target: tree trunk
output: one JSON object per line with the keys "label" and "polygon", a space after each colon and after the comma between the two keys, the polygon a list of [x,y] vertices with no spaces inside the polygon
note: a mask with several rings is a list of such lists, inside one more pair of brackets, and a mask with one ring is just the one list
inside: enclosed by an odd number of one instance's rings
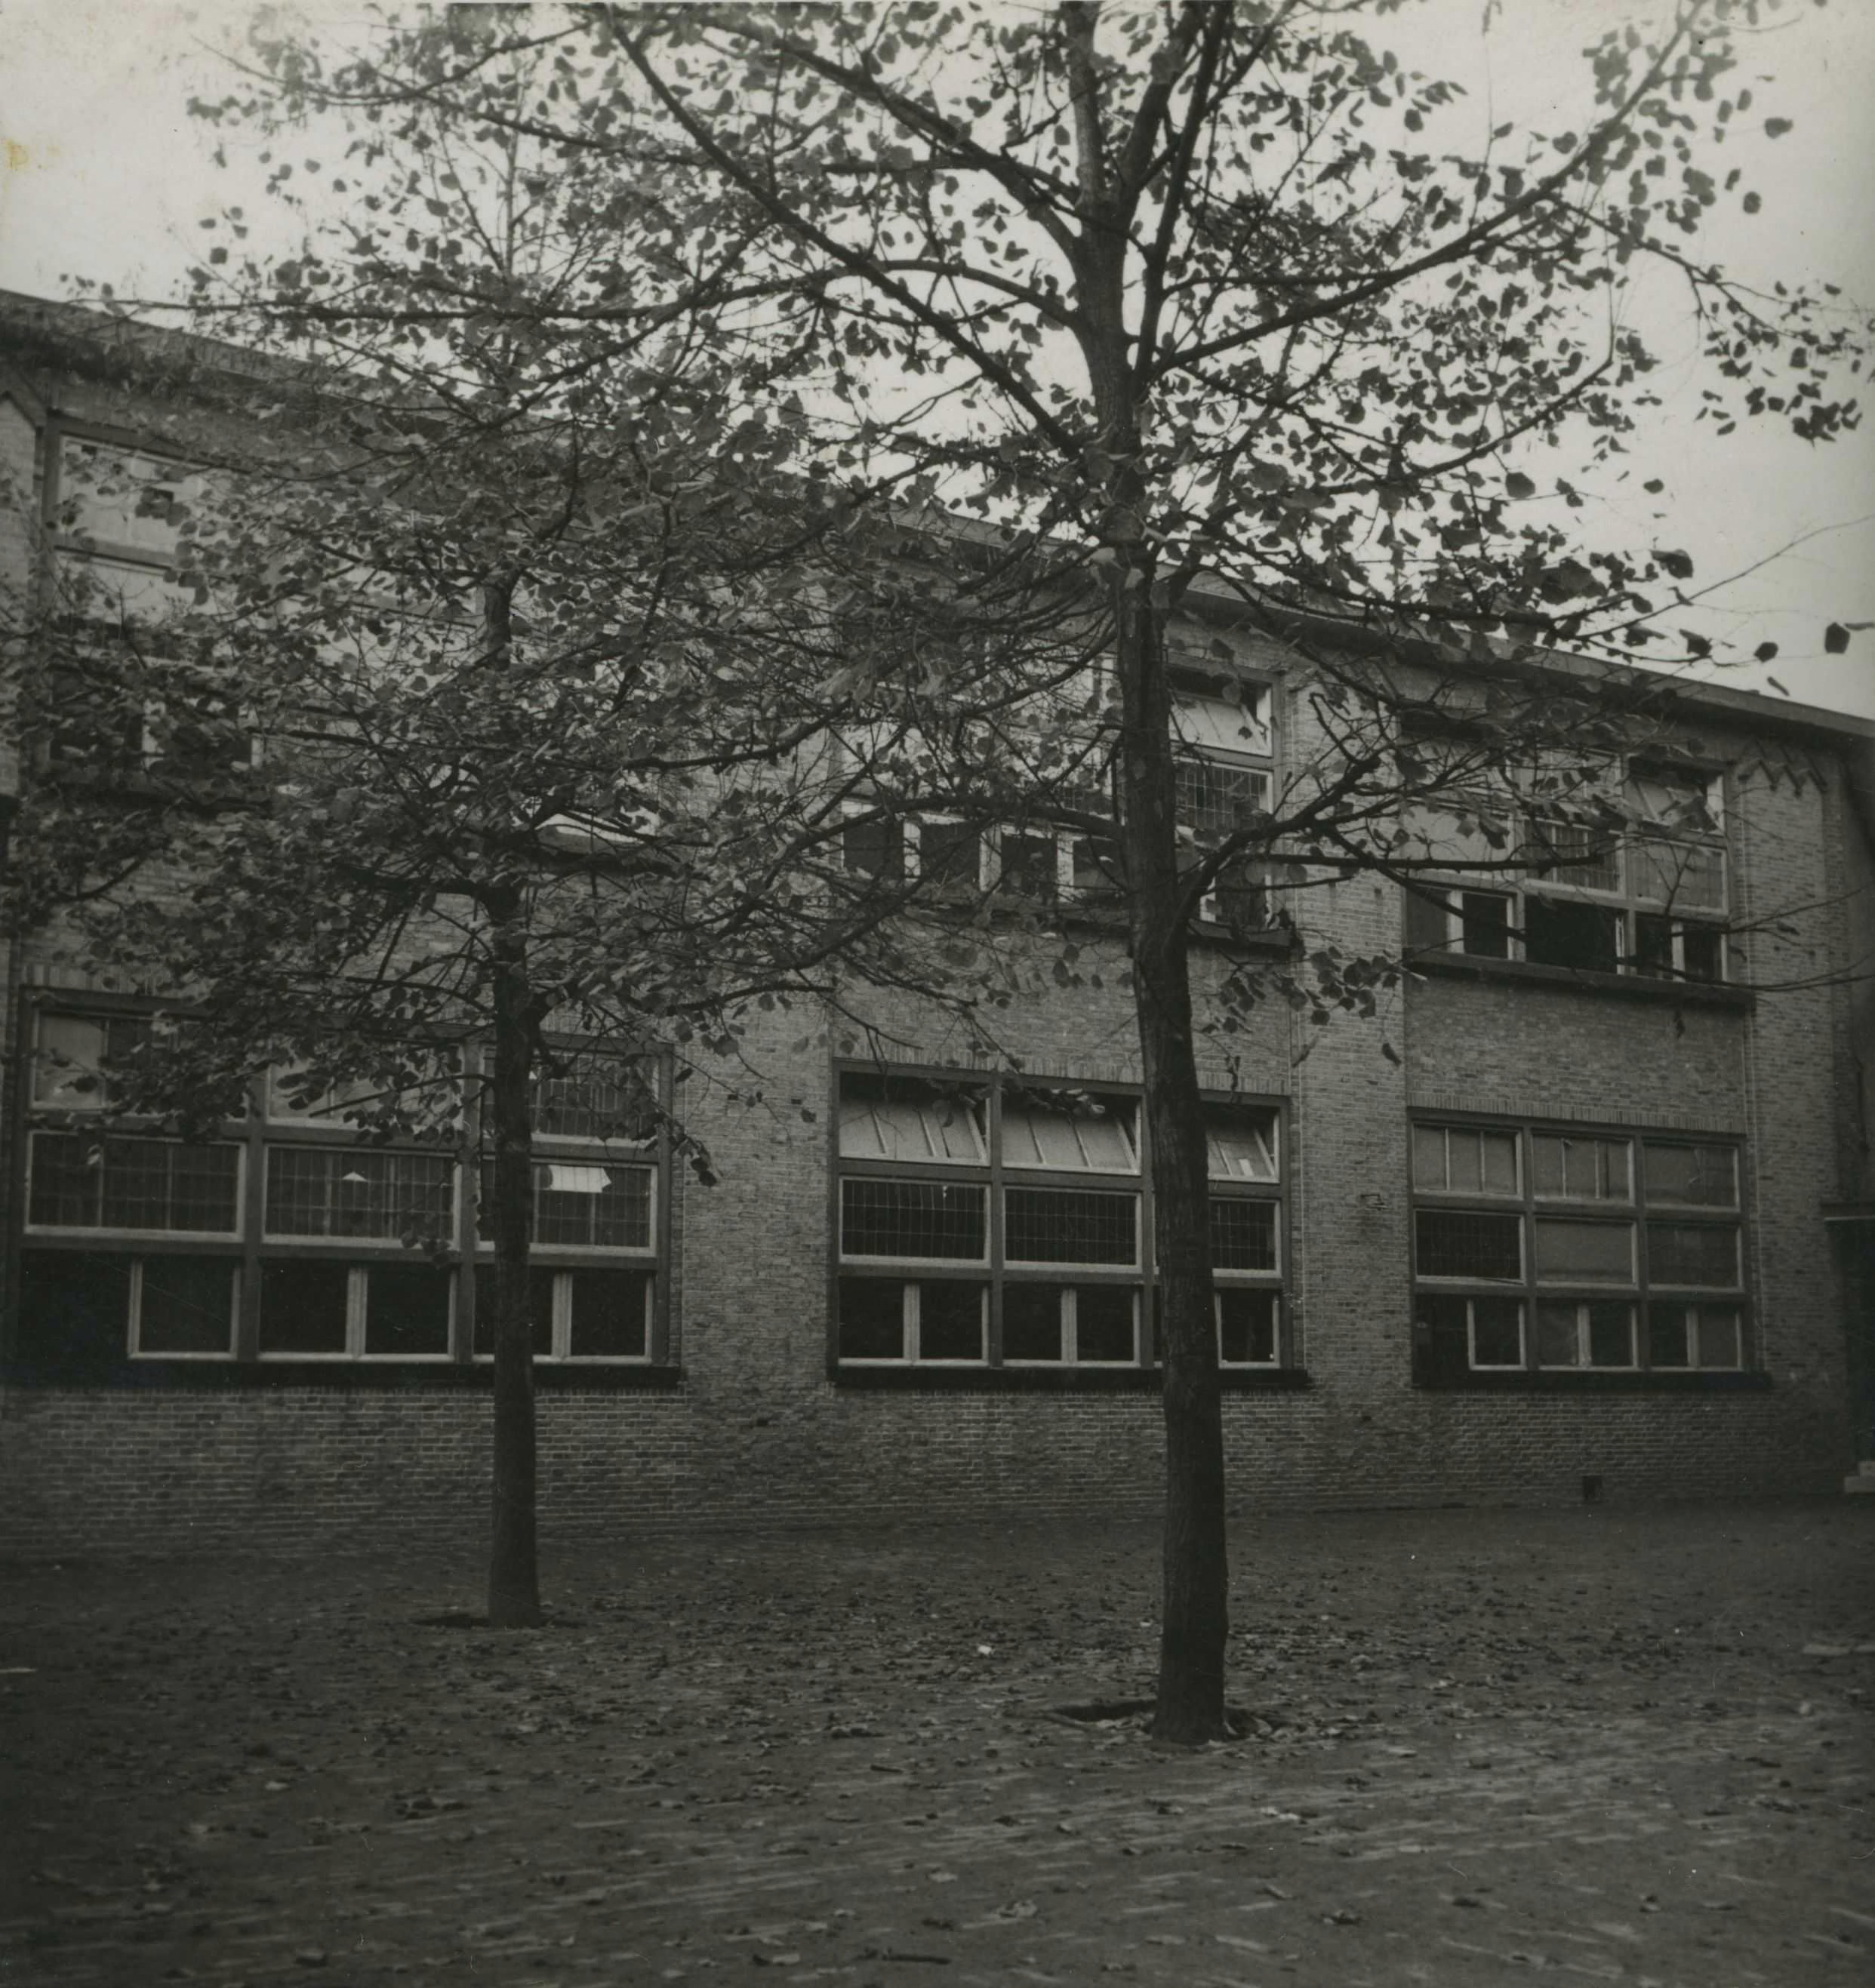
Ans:
{"label": "tree trunk", "polygon": [[1223,1440],[1210,1251],[1207,1148],[1195,1060],[1185,922],[1179,915],[1174,762],[1171,747],[1171,702],[1159,622],[1150,596],[1150,566],[1142,563],[1125,575],[1115,597],[1115,647],[1122,702],[1119,788],[1120,826],[1129,886],[1132,964],[1153,1191],[1166,1446],[1166,1496],[1161,1650],[1154,1736],[1189,1745],[1225,1736],[1224,1668],[1228,1623]]}
{"label": "tree trunk", "polygon": [[527,982],[528,964],[517,890],[490,906],[494,961],[492,1067],[487,1106],[492,1130],[495,1314],[493,1391],[492,1525],[487,1618],[495,1628],[536,1627],[542,1620],[538,1582],[536,1499],[536,1466],[529,1268],[533,1192],[531,1080],[534,1018]]}

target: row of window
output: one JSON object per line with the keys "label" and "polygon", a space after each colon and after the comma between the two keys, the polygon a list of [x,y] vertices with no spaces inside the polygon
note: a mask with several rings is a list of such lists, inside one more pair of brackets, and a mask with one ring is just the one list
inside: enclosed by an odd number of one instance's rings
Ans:
{"label": "row of window", "polygon": [[[109,1335],[136,1357],[228,1359],[235,1356],[244,1277],[256,1280],[257,1354],[266,1358],[448,1360],[453,1351],[462,1280],[459,1270],[423,1260],[354,1262],[275,1259],[246,1265],[238,1255],[97,1253],[28,1249],[22,1258],[22,1314],[41,1330],[84,1336]],[[651,1269],[531,1266],[530,1305],[535,1357],[559,1361],[645,1361],[649,1357],[655,1279]],[[476,1266],[472,1356],[492,1355],[492,1268]]]}

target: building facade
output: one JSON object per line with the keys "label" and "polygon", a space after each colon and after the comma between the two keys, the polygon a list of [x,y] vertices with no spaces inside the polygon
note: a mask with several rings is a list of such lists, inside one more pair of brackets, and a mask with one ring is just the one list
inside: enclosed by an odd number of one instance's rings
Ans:
{"label": "building facade", "polygon": [[[1194,947],[1230,1496],[1240,1509],[1825,1493],[1875,1445],[1870,1372],[1871,896],[1875,726],[1718,688],[1684,691],[1668,731],[1614,767],[1635,825],[1590,850],[1511,789],[1480,800],[1510,847],[1557,853],[1498,881],[1471,867],[1475,817],[1407,826],[1454,867],[1411,891],[1369,874],[1315,874],[1279,918],[1247,874],[1209,902]],[[702,1523],[1092,1516],[1154,1509],[1162,1485],[1150,1174],[1125,955],[1088,851],[1068,837],[978,835],[927,820],[888,850],[857,837],[851,858],[1027,877],[1075,964],[1001,1012],[993,1057],[935,1007],[856,993],[868,1027],[798,1006],[752,1018],[738,1082],[694,1084],[686,1111],[717,1176],[701,1185],[633,1101],[668,1073],[576,1063],[537,1097],[535,1305],[542,1521],[550,1537]],[[98,1071],[152,1006],[89,978],[49,931],[20,938],[5,957],[5,1370],[0,1405],[0,1544],[15,1552],[477,1537],[486,1520],[489,1410],[471,1124],[458,1150],[366,1144],[324,1099],[278,1071],[205,1143],[92,1123],[107,1102]],[[242,360],[203,350],[169,405],[59,312],[14,299],[0,320],[0,575],[20,601],[60,562],[81,562],[129,612],[167,584],[167,514],[184,490],[203,377]],[[1179,705],[1185,807],[1198,831],[1325,747],[1298,656],[1219,610]],[[1220,1001],[1230,962],[1324,947],[1408,962],[1369,1016]],[[76,516],[69,465],[104,456],[119,497]]]}

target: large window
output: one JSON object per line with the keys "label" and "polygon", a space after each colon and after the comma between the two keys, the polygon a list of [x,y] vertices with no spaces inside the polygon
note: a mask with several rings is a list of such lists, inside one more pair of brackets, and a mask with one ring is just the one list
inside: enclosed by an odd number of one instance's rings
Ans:
{"label": "large window", "polygon": [[1592,793],[1573,796],[1569,806],[1518,797],[1508,788],[1410,810],[1403,854],[1450,873],[1430,872],[1406,894],[1407,946],[1420,955],[1441,952],[1704,984],[1723,980],[1728,877],[1721,778],[1703,772],[1637,764],[1628,769],[1623,801],[1597,811]]}
{"label": "large window", "polygon": [[[492,1286],[461,1266],[492,1254],[476,1232],[475,1124],[459,1077],[415,1050],[396,1079],[401,1098],[421,1092],[435,1137],[380,1141],[346,1116],[383,1102],[375,1085],[332,1086],[306,1070],[279,1067],[256,1087],[252,1108],[198,1144],[161,1136],[107,1118],[112,1073],[148,1035],[143,1016],[48,1006],[32,1018],[19,1351],[29,1367],[55,1374],[107,1374],[126,1361],[467,1361],[490,1344]],[[662,1149],[653,1075],[628,1061],[568,1048],[536,1084],[532,1243],[538,1351],[550,1361],[653,1363],[658,1352]]]}
{"label": "large window", "polygon": [[1734,1143],[1666,1134],[1497,1124],[1423,1122],[1413,1127],[1416,1366],[1423,1382],[1447,1384],[1473,1373],[1737,1371],[1746,1363],[1738,1151]]}
{"label": "large window", "polygon": [[[836,1353],[842,1365],[902,1364],[1047,1368],[1138,1368],[1153,1364],[1149,1205],[1136,1095],[1112,1087],[1020,1084],[1010,1079],[902,1075],[854,1069],[838,1077]],[[1230,1367],[1273,1367],[1281,1363],[1281,1214],[1279,1119],[1273,1104],[1207,1107],[1212,1192],[1211,1222],[1220,1357]]]}

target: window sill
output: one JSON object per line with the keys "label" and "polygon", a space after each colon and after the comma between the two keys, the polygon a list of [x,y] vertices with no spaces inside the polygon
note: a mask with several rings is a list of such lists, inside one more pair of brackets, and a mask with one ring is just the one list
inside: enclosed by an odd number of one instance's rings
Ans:
{"label": "window sill", "polygon": [[[412,1360],[269,1357],[255,1362],[143,1356],[110,1368],[62,1371],[49,1363],[15,1362],[4,1375],[8,1388],[46,1391],[268,1391],[303,1389],[351,1392],[489,1392],[493,1381],[492,1362],[467,1364],[432,1358]],[[536,1361],[532,1371],[536,1393],[675,1391],[682,1385],[679,1367],[640,1363],[560,1364]]]}
{"label": "window sill", "polygon": [[1636,975],[1617,974],[1465,955],[1417,953],[1407,955],[1403,965],[1407,978],[1445,978],[1555,987],[1671,1006],[1692,1006],[1746,1012],[1755,1005],[1751,989],[1724,983],[1662,980]]}
{"label": "window sill", "polygon": [[1773,1384],[1769,1374],[1755,1371],[1477,1371],[1435,1380],[1415,1376],[1414,1386],[1419,1391],[1433,1392],[1514,1392],[1572,1395],[1589,1394],[1729,1393],[1769,1391]]}
{"label": "window sill", "polygon": [[[1080,1367],[1024,1367],[861,1366],[841,1364],[834,1366],[829,1378],[838,1388],[857,1391],[1092,1394],[1104,1393],[1159,1394],[1163,1378],[1159,1368]],[[1220,1391],[1225,1395],[1303,1390],[1312,1384],[1305,1368],[1220,1368]]]}

